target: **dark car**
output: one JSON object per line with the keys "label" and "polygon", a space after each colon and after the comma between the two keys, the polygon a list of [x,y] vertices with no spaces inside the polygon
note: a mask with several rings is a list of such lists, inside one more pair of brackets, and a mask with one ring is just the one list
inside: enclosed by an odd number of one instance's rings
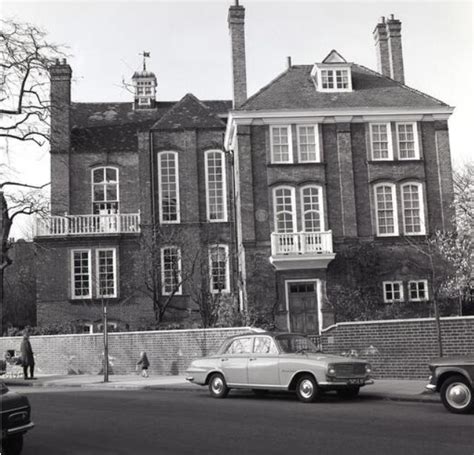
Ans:
{"label": "dark car", "polygon": [[23,436],[26,432],[34,427],[31,417],[31,408],[28,398],[20,394],[10,391],[4,382],[0,381],[0,400],[1,422],[1,444],[0,453],[7,455],[16,455],[20,454],[23,446]]}
{"label": "dark car", "polygon": [[474,411],[474,357],[460,357],[456,358],[443,358],[437,359],[430,363],[429,367],[432,373],[429,382],[426,388],[434,392],[439,392],[444,405],[450,412],[462,414],[468,413]]}

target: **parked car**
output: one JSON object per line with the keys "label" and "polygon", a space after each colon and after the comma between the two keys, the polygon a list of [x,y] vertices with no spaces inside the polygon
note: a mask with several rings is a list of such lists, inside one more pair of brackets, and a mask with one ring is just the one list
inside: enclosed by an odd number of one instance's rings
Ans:
{"label": "parked car", "polygon": [[226,339],[216,354],[193,361],[187,370],[187,380],[198,385],[208,386],[211,396],[218,398],[226,397],[230,389],[252,389],[258,396],[270,390],[286,390],[295,391],[301,402],[314,402],[321,392],[335,390],[344,398],[356,397],[361,386],[373,383],[370,364],[362,360],[332,355],[326,355],[318,351],[317,347],[304,335],[289,333],[253,332]]}
{"label": "parked car", "polygon": [[434,392],[439,392],[443,403],[448,411],[461,414],[468,413],[474,410],[474,357],[460,357],[458,358],[440,358],[430,363],[429,368],[432,374],[429,379],[429,383],[426,388]]}
{"label": "parked car", "polygon": [[22,395],[9,390],[3,381],[0,381],[0,401],[1,423],[1,440],[0,453],[8,455],[17,455],[21,453],[23,445],[23,436],[26,432],[34,427],[31,417],[31,408],[28,398]]}

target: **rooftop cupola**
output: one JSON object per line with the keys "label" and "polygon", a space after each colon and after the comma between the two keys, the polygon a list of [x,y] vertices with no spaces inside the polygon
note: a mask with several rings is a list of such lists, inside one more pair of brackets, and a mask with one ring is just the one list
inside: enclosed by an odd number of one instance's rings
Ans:
{"label": "rooftop cupola", "polygon": [[134,109],[154,109],[156,104],[156,96],[157,78],[153,72],[147,71],[146,64],[146,58],[150,57],[150,52],[143,52],[143,67],[141,71],[137,71],[133,74],[132,78],[134,89]]}

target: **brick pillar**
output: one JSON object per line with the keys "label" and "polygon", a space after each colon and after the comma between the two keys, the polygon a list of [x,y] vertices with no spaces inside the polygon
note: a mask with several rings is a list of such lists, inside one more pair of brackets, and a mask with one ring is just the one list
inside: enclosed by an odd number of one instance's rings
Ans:
{"label": "brick pillar", "polygon": [[351,127],[350,123],[338,123],[336,126],[337,142],[337,148],[341,201],[341,211],[342,233],[343,237],[357,237],[357,224],[356,215],[355,194],[351,136]]}
{"label": "brick pillar", "polygon": [[404,75],[404,70],[402,49],[401,30],[401,22],[393,17],[395,16],[392,14],[387,22],[389,56],[390,64],[390,77],[394,80],[403,83],[405,82]]}
{"label": "brick pillar", "polygon": [[238,108],[246,101],[247,97],[246,67],[245,46],[245,7],[238,5],[238,0],[237,0],[235,5],[229,7],[228,22],[231,41],[232,64],[233,82],[233,107]]}
{"label": "brick pillar", "polygon": [[51,211],[53,215],[57,215],[69,212],[70,202],[69,160],[70,144],[70,128],[71,82],[72,70],[64,58],[62,61],[56,60],[56,63],[50,67],[50,72],[51,84],[50,88],[51,104],[51,137],[50,142],[51,146],[50,150],[51,158]]}
{"label": "brick pillar", "polygon": [[376,26],[373,32],[374,39],[375,43],[377,60],[377,69],[379,73],[387,77],[391,77],[390,68],[390,64],[388,42],[387,30],[386,26],[385,17],[381,17],[379,22]]}

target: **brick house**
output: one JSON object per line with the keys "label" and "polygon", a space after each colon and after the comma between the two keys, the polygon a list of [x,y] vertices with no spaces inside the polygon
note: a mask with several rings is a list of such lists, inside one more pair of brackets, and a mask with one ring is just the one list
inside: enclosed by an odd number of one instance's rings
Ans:
{"label": "brick house", "polygon": [[228,19],[232,54],[233,100],[200,101],[190,93],[177,102],[164,102],[157,93],[157,78],[144,67],[133,75],[134,98],[127,103],[71,103],[71,67],[64,61],[51,66],[51,179],[51,217],[39,226],[36,241],[43,252],[37,268],[37,318],[40,325],[71,320],[88,330],[100,324],[101,301],[107,299],[110,319],[118,326],[145,327],[155,317],[144,275],[148,275],[143,244],[145,238],[154,238],[158,256],[160,296],[173,295],[165,321],[198,321],[200,305],[193,296],[197,289],[211,295],[224,295],[240,310],[259,311],[269,307],[279,328],[315,333],[334,321],[334,312],[327,299],[353,265],[345,261],[345,251],[356,245],[376,245],[380,258],[373,279],[383,303],[405,302],[422,315],[429,297],[429,282],[403,237],[420,238],[438,228],[449,228],[453,193],[447,120],[454,109],[444,103],[404,85],[400,21],[392,17],[377,24],[374,33],[379,72],[349,62],[334,49],[317,64],[293,65],[289,58],[287,70],[254,95],[247,99],[245,48],[245,9],[237,4],[230,7]]}

